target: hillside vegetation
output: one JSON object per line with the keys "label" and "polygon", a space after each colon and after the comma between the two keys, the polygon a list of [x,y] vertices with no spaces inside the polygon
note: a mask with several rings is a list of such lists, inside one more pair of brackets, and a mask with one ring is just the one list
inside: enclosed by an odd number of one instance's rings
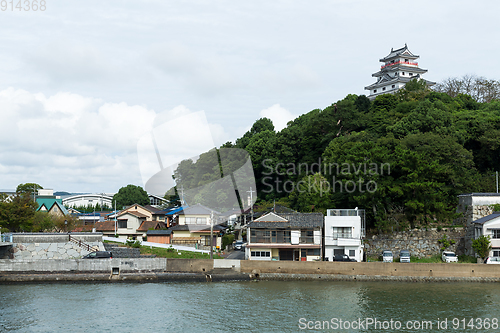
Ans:
{"label": "hillside vegetation", "polygon": [[[221,148],[242,148],[251,156],[257,184],[258,204],[267,205],[275,201],[302,212],[325,211],[330,208],[361,208],[366,210],[368,227],[379,231],[400,230],[437,224],[449,224],[456,216],[457,195],[463,193],[496,191],[494,174],[500,162],[500,102],[496,100],[480,103],[467,94],[457,94],[454,98],[448,94],[429,90],[424,83],[414,80],[396,94],[379,95],[372,103],[366,96],[350,95],[326,108],[313,110],[291,121],[285,129],[277,133],[268,118],[258,119],[249,131],[234,143],[227,143]],[[203,175],[192,178],[203,179]],[[246,200],[246,192],[241,197]]]}

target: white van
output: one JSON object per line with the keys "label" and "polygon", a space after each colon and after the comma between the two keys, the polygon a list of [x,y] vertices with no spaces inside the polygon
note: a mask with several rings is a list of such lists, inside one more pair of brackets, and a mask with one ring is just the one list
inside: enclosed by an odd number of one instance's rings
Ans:
{"label": "white van", "polygon": [[392,264],[393,260],[393,255],[392,251],[388,250],[384,250],[386,251],[383,251],[382,258],[383,256],[383,262],[391,262]]}

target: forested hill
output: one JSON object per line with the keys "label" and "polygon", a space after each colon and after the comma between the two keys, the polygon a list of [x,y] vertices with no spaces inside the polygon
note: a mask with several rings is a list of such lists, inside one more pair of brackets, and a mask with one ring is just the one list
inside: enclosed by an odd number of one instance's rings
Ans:
{"label": "forested hill", "polygon": [[263,205],[276,201],[302,212],[321,211],[331,208],[366,208],[368,227],[382,231],[449,222],[454,218],[458,194],[474,192],[496,192],[494,174],[500,163],[500,101],[481,103],[466,95],[451,97],[447,94],[431,91],[419,82],[411,81],[406,88],[394,95],[380,95],[371,103],[366,96],[350,95],[323,110],[313,110],[291,121],[285,129],[276,133],[270,119],[263,118],[256,121],[250,131],[233,143],[226,143],[223,147],[243,148],[251,155],[256,178],[259,203]]}

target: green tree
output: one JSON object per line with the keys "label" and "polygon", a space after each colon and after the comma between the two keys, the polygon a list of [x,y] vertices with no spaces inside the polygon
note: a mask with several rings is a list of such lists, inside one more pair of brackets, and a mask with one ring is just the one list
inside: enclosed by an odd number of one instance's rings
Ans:
{"label": "green tree", "polygon": [[38,205],[32,199],[27,193],[18,193],[7,200],[5,197],[0,203],[0,226],[2,229],[6,229],[13,232],[30,231],[32,230],[33,220]]}
{"label": "green tree", "polygon": [[[325,214],[327,209],[332,208],[331,195],[332,192],[331,185],[324,176],[319,173],[315,173],[317,174],[304,176],[295,186],[293,192],[290,193],[289,198],[295,207],[301,212],[321,212]],[[287,190],[287,185],[283,184],[285,190]]]}
{"label": "green tree", "polygon": [[488,257],[490,252],[492,248],[489,235],[485,236],[486,235],[483,235],[478,238],[472,241],[472,247],[474,250],[480,257],[483,261],[486,257]]}
{"label": "green tree", "polygon": [[113,200],[116,204],[117,208],[119,207],[123,207],[135,204],[144,205],[148,205],[150,202],[147,192],[143,188],[139,186],[129,184],[125,187],[120,188],[118,192],[113,196]]}
{"label": "green tree", "polygon": [[28,194],[32,199],[33,197],[33,191],[36,194],[39,189],[43,189],[44,188],[40,185],[35,183],[25,183],[23,184],[19,184],[16,189],[16,193],[24,193]]}
{"label": "green tree", "polygon": [[32,230],[34,232],[49,232],[54,230],[55,226],[54,220],[52,215],[47,212],[43,211],[37,211],[34,216]]}

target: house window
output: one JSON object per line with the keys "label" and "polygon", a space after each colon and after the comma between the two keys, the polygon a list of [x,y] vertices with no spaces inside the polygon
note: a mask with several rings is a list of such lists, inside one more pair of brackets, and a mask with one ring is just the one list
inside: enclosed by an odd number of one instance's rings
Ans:
{"label": "house window", "polygon": [[352,238],[352,228],[350,227],[334,227],[333,230],[333,239],[344,238]]}
{"label": "house window", "polygon": [[127,222],[129,221],[118,221],[118,228],[127,228]]}
{"label": "house window", "polygon": [[500,257],[500,249],[493,249],[493,257]]}
{"label": "house window", "polygon": [[307,249],[307,255],[310,256],[319,256],[320,254],[320,250],[319,248],[317,249]]}
{"label": "house window", "polygon": [[409,62],[409,59],[404,59],[405,62]]}
{"label": "house window", "polygon": [[343,255],[344,253],[344,249],[334,249],[334,256],[337,255]]}
{"label": "house window", "polygon": [[405,75],[405,72],[402,72],[402,75]]}
{"label": "house window", "polygon": [[409,73],[409,76],[413,76],[413,73]]}
{"label": "house window", "polygon": [[302,230],[301,233],[300,243],[304,243],[313,244],[314,242],[313,230]]}
{"label": "house window", "polygon": [[396,88],[395,87],[395,85],[392,85],[392,89]]}
{"label": "house window", "polygon": [[386,87],[383,87],[382,90],[385,91],[386,89]]}
{"label": "house window", "polygon": [[492,229],[492,238],[495,239],[500,239],[500,229]]}
{"label": "house window", "polygon": [[254,257],[270,257],[270,251],[251,251],[251,256]]}
{"label": "house window", "polygon": [[203,225],[207,224],[207,222],[206,224],[207,220],[206,218],[202,218],[198,217],[197,219],[196,217],[196,224],[200,224]]}
{"label": "house window", "polygon": [[354,257],[355,255],[355,250],[349,250],[349,257]]}
{"label": "house window", "polygon": [[376,93],[378,91],[376,89],[372,92]]}

